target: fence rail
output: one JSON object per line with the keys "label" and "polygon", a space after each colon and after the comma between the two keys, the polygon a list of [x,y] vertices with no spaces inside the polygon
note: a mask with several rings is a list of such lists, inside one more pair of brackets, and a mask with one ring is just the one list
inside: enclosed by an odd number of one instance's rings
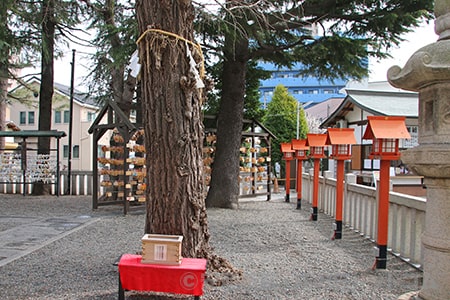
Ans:
{"label": "fence rail", "polygon": [[[421,236],[425,228],[426,199],[422,198],[394,192],[390,192],[388,249],[395,255],[408,262],[417,268],[421,268],[422,262]],[[347,174],[344,187],[344,201],[343,224],[373,242],[377,240],[377,209],[378,193],[377,188],[356,184],[356,176],[352,174]],[[336,183],[336,179],[330,177],[330,173],[325,172],[324,176],[320,176],[319,181],[319,198],[318,205],[319,211],[331,216],[335,216]],[[302,188],[302,200],[312,203],[313,172],[308,173],[303,173]]]}
{"label": "fence rail", "polygon": [[[60,188],[59,186],[60,195],[92,195],[93,188],[92,181],[92,171],[71,171],[70,191],[69,193],[68,189],[68,171],[61,171],[60,174]],[[20,182],[23,181],[19,178],[18,182],[13,181],[6,183],[0,183],[0,193],[15,194],[32,194],[33,183],[24,184]],[[56,179],[54,176],[52,180],[51,190],[51,194],[56,195]]]}

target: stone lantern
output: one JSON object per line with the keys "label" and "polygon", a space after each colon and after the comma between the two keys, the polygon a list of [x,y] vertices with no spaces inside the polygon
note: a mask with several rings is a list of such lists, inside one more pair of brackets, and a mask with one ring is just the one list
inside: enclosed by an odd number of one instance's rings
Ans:
{"label": "stone lantern", "polygon": [[450,299],[450,138],[450,0],[435,0],[435,31],[439,36],[437,42],[426,46],[415,52],[410,58],[402,70],[399,66],[391,67],[388,71],[388,80],[393,86],[419,93],[419,146],[402,152],[402,159],[411,170],[424,177],[424,183],[427,188],[426,221],[426,227],[422,237],[424,279],[422,289],[417,293],[420,298],[429,300]]}

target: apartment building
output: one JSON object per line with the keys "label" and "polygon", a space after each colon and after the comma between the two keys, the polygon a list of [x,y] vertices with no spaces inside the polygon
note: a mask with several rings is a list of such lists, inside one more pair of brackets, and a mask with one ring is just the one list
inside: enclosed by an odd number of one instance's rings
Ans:
{"label": "apartment building", "polygon": [[[93,161],[92,148],[93,146],[92,137],[88,132],[89,127],[95,119],[100,106],[91,98],[87,97],[87,95],[78,91],[74,91],[73,99],[72,142],[72,153],[71,170],[92,170]],[[14,126],[21,130],[37,130],[39,119],[39,95],[40,79],[36,77],[31,77],[30,79],[14,87],[8,94],[8,103],[6,116],[9,118],[9,127]],[[68,167],[69,151],[70,97],[70,87],[55,82],[52,106],[52,112],[51,129],[65,132],[67,136],[60,139],[60,151],[61,171]],[[27,147],[32,148],[37,148],[37,138],[30,138],[27,142]],[[51,148],[56,149],[56,140],[52,140]],[[16,143],[21,142],[17,139]]]}

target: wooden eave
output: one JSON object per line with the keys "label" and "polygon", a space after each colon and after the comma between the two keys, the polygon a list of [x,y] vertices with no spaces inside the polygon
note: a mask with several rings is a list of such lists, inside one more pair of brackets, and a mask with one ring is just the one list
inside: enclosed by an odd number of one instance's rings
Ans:
{"label": "wooden eave", "polygon": [[[118,127],[126,127],[129,131],[137,129],[134,125],[125,114],[119,107],[115,101],[109,100],[102,108],[99,112],[96,118],[88,130],[91,135],[95,129],[112,129]],[[111,113],[109,114],[115,113],[118,120],[118,122],[114,122],[108,118],[108,124],[99,124],[106,113]]]}

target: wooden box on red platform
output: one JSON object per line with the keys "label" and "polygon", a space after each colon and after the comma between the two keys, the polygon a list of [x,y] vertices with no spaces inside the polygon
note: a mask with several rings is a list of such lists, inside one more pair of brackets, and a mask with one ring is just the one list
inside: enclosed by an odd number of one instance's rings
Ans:
{"label": "wooden box on red platform", "polygon": [[181,251],[183,236],[175,235],[151,234],[145,234],[142,239],[142,263],[155,264],[176,265],[180,265],[182,260]]}

